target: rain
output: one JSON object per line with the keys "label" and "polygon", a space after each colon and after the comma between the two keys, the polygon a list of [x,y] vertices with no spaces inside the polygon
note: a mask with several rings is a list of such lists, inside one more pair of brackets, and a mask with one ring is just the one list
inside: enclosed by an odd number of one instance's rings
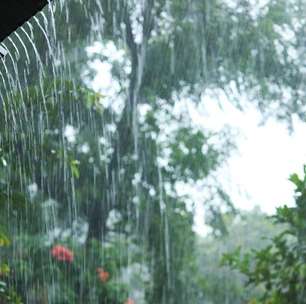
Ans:
{"label": "rain", "polygon": [[[23,23],[10,30],[0,21],[0,164],[0,304],[67,304],[80,303],[99,304],[306,304],[306,147],[304,142],[306,103],[305,1],[293,0],[55,0],[40,2]],[[1,6],[0,16],[6,16],[5,5]]]}

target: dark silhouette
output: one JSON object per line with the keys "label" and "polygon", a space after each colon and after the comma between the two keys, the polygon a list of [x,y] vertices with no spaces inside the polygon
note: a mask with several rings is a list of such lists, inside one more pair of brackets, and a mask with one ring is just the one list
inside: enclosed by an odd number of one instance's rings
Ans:
{"label": "dark silhouette", "polygon": [[0,42],[1,42],[14,31],[21,26],[39,11],[50,1],[46,0],[11,0],[9,1],[0,1]]}

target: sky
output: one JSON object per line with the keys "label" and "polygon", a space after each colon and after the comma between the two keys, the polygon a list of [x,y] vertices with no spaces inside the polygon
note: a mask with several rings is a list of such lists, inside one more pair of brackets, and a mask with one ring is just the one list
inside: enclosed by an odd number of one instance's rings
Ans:
{"label": "sky", "polygon": [[[193,114],[195,120],[202,121],[204,125],[208,126],[213,130],[221,130],[226,124],[235,129],[240,133],[236,140],[237,150],[233,152],[225,165],[217,173],[218,178],[230,195],[236,207],[245,210],[251,210],[256,206],[260,206],[261,210],[269,214],[273,214],[276,207],[286,204],[293,205],[294,186],[288,179],[292,173],[299,173],[302,177],[303,167],[306,162],[306,124],[296,119],[294,121],[294,132],[290,134],[285,124],[271,118],[263,125],[260,124],[260,114],[255,108],[249,107],[244,113],[238,110],[226,100],[222,100],[222,109],[218,106],[214,100],[208,98],[202,103],[205,104],[205,110],[199,110]],[[201,235],[205,235],[208,231],[203,222],[204,211],[199,201],[196,208],[195,223],[195,230]]]}

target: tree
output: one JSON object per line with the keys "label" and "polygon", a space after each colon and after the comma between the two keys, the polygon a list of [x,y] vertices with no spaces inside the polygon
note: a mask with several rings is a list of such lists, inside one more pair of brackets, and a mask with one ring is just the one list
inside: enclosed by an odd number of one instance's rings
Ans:
{"label": "tree", "polygon": [[[106,289],[97,288],[95,292],[89,288],[98,284],[94,269],[103,265],[113,277],[122,275],[122,271],[135,263],[143,263],[141,272],[148,271],[154,283],[142,288],[146,300],[153,303],[157,301],[184,301],[197,296],[196,281],[192,278],[197,263],[193,259],[194,234],[192,230],[192,213],[186,209],[185,202],[174,193],[174,185],[177,180],[205,177],[216,167],[223,156],[208,141],[208,137],[198,130],[188,133],[189,119],[183,124],[178,123],[180,118],[172,115],[172,108],[165,104],[148,111],[139,131],[139,144],[144,145],[140,172],[134,171],[132,155],[124,149],[130,148],[129,143],[122,151],[119,158],[116,152],[117,132],[111,128],[114,115],[99,102],[103,96],[83,87],[76,87],[71,82],[61,83],[61,92],[54,91],[55,84],[47,81],[43,89],[44,95],[39,87],[28,88],[28,95],[16,95],[13,100],[4,100],[1,124],[1,147],[2,175],[1,202],[4,216],[1,221],[7,235],[14,240],[13,245],[5,251],[4,258],[11,267],[12,280],[7,276],[9,286],[16,288],[26,301],[74,302],[81,299],[95,303],[96,299],[121,304],[128,291],[128,287],[123,288],[111,280]],[[73,248],[75,259],[65,269],[50,254],[57,243]],[[167,166],[155,162],[165,149],[170,152]],[[171,122],[175,127],[165,140],[159,141],[164,131],[163,124],[170,126]],[[115,188],[108,186],[115,173],[121,181]],[[178,142],[192,153],[192,157],[178,149]],[[134,246],[138,248],[135,254],[123,252]],[[113,233],[124,238],[123,244],[114,237]],[[163,112],[166,119],[161,124],[160,117]],[[120,171],[112,168],[119,163],[121,167]],[[204,145],[208,151],[206,155],[201,152]],[[136,284],[148,284],[147,280],[141,281]],[[63,287],[59,293],[57,283]],[[199,163],[203,164],[201,168],[195,166]],[[17,249],[18,254],[11,254]],[[82,258],[88,262],[82,263]]]}

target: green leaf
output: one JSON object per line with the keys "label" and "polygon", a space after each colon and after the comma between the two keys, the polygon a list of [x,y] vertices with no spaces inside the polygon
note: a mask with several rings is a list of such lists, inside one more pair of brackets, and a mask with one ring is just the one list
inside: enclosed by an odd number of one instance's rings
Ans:
{"label": "green leaf", "polygon": [[0,232],[0,247],[6,247],[10,245],[10,241],[8,237],[3,233]]}
{"label": "green leaf", "polygon": [[79,168],[80,162],[77,160],[73,160],[70,162],[70,166],[71,170],[73,176],[78,179],[80,177],[80,173]]}
{"label": "green leaf", "polygon": [[7,276],[10,272],[10,268],[7,264],[3,263],[5,264],[1,264],[0,267],[0,276]]}
{"label": "green leaf", "polygon": [[295,173],[296,174],[292,174],[289,179],[292,183],[294,183],[297,188],[298,191],[301,191],[303,188],[303,183],[300,179],[298,175]]}

